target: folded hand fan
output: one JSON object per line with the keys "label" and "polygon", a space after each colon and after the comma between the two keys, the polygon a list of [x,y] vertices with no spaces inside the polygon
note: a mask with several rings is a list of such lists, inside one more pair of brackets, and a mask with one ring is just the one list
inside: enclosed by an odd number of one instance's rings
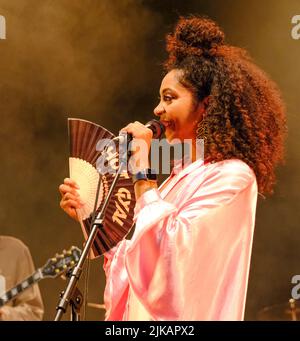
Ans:
{"label": "folded hand fan", "polygon": [[[84,204],[77,212],[85,237],[90,233],[93,218],[94,208],[96,208],[96,214],[101,210],[104,200],[108,193],[111,184],[114,179],[115,173],[108,172],[100,174],[96,168],[97,160],[102,154],[105,144],[101,148],[101,143],[104,139],[111,140],[116,136],[101,126],[85,120],[69,118],[68,122],[70,149],[69,165],[70,177],[78,184],[80,188],[78,192]],[[122,173],[116,185],[105,212],[103,227],[97,234],[93,246],[93,250],[94,256],[98,256],[109,250],[127,235],[133,224],[133,219],[135,202],[134,189],[131,178],[126,173]],[[99,180],[100,178],[100,189],[97,194]],[[118,154],[114,155],[117,159]]]}

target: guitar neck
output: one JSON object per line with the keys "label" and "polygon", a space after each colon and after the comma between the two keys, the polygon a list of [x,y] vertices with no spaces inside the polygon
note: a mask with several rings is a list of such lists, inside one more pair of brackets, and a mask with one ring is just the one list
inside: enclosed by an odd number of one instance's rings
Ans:
{"label": "guitar neck", "polygon": [[0,296],[0,307],[4,306],[7,303],[12,300],[18,295],[39,281],[43,278],[43,273],[42,275],[41,269],[39,269],[36,271],[30,276],[21,282],[11,289],[6,292]]}

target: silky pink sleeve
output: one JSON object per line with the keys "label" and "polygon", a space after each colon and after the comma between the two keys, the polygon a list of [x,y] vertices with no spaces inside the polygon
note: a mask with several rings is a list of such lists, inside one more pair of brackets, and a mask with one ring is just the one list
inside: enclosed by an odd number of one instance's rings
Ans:
{"label": "silky pink sleeve", "polygon": [[127,271],[125,267],[125,257],[127,244],[128,240],[123,240],[115,247],[109,251],[104,254],[104,269],[106,276],[106,285],[104,293],[104,302],[106,310],[106,319],[115,320],[122,320],[124,311],[126,307],[128,295],[128,291],[129,287],[128,280]]}
{"label": "silky pink sleeve", "polygon": [[[197,182],[197,178],[184,189],[189,198],[177,207],[161,198],[159,191],[153,189],[143,194],[137,202],[135,215],[136,219],[136,230],[124,258],[130,287],[153,319],[158,320],[238,320],[243,319],[252,241],[257,193],[255,175],[250,168],[242,162],[226,162],[211,166],[211,170],[202,182]],[[177,195],[184,196],[184,192]]]}

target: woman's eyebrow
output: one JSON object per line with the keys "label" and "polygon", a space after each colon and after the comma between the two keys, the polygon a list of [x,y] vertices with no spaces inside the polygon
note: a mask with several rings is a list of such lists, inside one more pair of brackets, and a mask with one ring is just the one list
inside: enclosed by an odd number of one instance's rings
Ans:
{"label": "woman's eyebrow", "polygon": [[171,88],[165,88],[164,90],[163,88],[162,94],[163,94],[169,91],[174,92],[175,92],[175,90]]}
{"label": "woman's eyebrow", "polygon": [[168,91],[174,91],[170,88],[165,88],[162,92],[163,94]]}

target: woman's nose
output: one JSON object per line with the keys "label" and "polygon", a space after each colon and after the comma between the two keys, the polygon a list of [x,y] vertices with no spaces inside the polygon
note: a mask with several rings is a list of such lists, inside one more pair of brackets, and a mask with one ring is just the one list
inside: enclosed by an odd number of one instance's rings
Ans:
{"label": "woman's nose", "polygon": [[161,103],[159,103],[154,109],[154,113],[156,116],[160,116],[165,110]]}

